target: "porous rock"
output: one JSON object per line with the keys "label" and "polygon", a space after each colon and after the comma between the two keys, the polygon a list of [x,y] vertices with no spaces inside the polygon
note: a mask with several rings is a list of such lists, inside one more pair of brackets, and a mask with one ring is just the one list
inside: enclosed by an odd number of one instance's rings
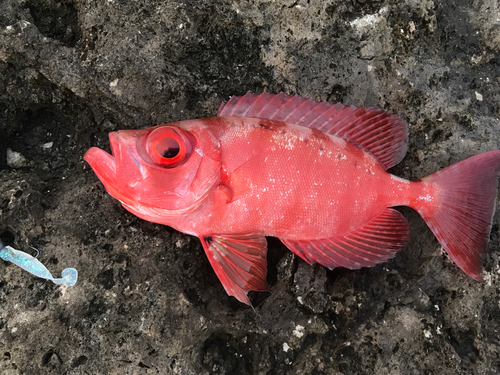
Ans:
{"label": "porous rock", "polygon": [[[23,251],[34,245],[40,252],[39,258],[56,275],[65,267],[76,267],[80,276],[75,287],[55,286],[2,261],[0,265],[0,373],[7,374],[491,374],[500,372],[500,314],[499,215],[495,214],[488,254],[485,258],[485,284],[468,279],[442,252],[439,245],[418,215],[408,209],[402,210],[413,228],[410,245],[391,261],[369,269],[327,271],[294,258],[275,240],[270,242],[268,293],[253,293],[254,310],[227,296],[209,265],[198,240],[165,227],[140,220],[125,211],[108,194],[81,157],[91,145],[109,149],[107,134],[111,130],[139,128],[179,120],[214,115],[221,101],[246,92],[282,92],[351,105],[374,106],[394,112],[408,121],[410,130],[409,155],[391,172],[405,178],[416,179],[477,153],[500,148],[500,48],[498,26],[498,2],[436,1],[200,0],[77,1],[73,0],[3,0],[0,4],[0,153],[0,237]],[[30,161],[18,168],[7,160],[7,149],[14,150]]]}

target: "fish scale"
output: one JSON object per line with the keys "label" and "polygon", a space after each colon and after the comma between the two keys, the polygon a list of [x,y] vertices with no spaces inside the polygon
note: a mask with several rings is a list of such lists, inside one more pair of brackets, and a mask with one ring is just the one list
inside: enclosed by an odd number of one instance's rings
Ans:
{"label": "fish scale", "polygon": [[[231,161],[228,173],[231,177],[227,184],[232,187],[233,193],[239,202],[238,207],[244,202],[245,206],[263,212],[268,206],[276,206],[277,210],[265,210],[265,217],[259,217],[259,222],[245,227],[243,231],[255,231],[257,226],[270,235],[282,238],[311,239],[330,237],[357,226],[389,206],[403,203],[409,200],[406,195],[410,187],[407,183],[392,179],[372,157],[339,138],[332,137],[329,143],[323,138],[315,139],[314,135],[306,128],[302,137],[293,131],[300,132],[301,127],[287,125],[284,134],[289,135],[277,141],[266,133],[274,131],[267,128],[259,127],[257,120],[248,119],[246,127],[253,121],[254,132],[248,132],[240,139],[232,137],[229,143],[222,137],[221,154]],[[231,219],[224,222],[224,211],[220,211],[221,228],[233,233],[244,224]],[[229,154],[226,149],[239,151],[236,155]],[[255,165],[260,165],[259,173],[255,174]],[[294,143],[289,143],[285,138],[292,138]],[[228,206],[226,211],[232,211],[234,207]],[[246,160],[248,154],[252,154],[252,159]],[[353,206],[356,200],[360,210]],[[322,155],[318,151],[319,147],[323,148]],[[238,158],[245,160],[238,165]],[[373,204],[375,195],[379,200]],[[278,220],[283,216],[287,222]],[[390,190],[390,196],[383,193]],[[244,217],[244,212],[237,216]],[[252,147],[250,151],[244,147]],[[375,184],[381,188],[375,189]]]}

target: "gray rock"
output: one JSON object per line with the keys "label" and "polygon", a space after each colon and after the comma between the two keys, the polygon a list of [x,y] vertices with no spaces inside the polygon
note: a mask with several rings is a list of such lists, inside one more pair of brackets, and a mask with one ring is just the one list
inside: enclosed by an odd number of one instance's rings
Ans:
{"label": "gray rock", "polygon": [[6,155],[6,162],[9,167],[14,168],[20,168],[27,167],[31,164],[29,160],[24,157],[21,153],[14,151],[9,148],[7,148]]}
{"label": "gray rock", "polygon": [[[500,372],[500,314],[499,213],[495,215],[485,267],[485,284],[470,280],[443,254],[437,241],[417,214],[408,209],[402,210],[413,228],[410,244],[391,261],[369,269],[328,271],[295,259],[276,241],[271,241],[269,260],[269,293],[254,293],[255,310],[227,296],[212,270],[198,240],[165,227],[140,220],[123,210],[107,193],[81,157],[91,145],[109,150],[108,131],[138,128],[179,120],[214,115],[221,101],[246,92],[280,92],[353,105],[378,107],[397,113],[410,123],[409,155],[391,172],[404,178],[417,179],[474,154],[500,148],[500,38],[498,30],[498,4],[493,1],[476,2],[396,1],[235,0],[109,1],[2,0],[0,8],[0,147],[0,237],[26,252],[30,245],[40,250],[39,258],[55,275],[68,266],[78,268],[80,278],[74,287],[61,287],[32,276],[7,263],[0,264],[0,318],[1,374],[492,374]],[[7,147],[22,154],[30,168],[18,168],[6,154]]]}

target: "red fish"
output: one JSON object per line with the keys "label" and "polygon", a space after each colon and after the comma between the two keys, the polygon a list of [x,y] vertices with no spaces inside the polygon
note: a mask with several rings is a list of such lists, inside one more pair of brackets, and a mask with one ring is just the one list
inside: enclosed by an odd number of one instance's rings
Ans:
{"label": "red fish", "polygon": [[487,245],[496,201],[500,151],[491,151],[475,156],[416,181],[407,181],[385,171],[400,162],[407,150],[408,131],[406,123],[398,117],[382,110],[316,102],[310,99],[265,93],[232,98],[220,107],[216,117],[176,122],[140,130],[126,130],[109,133],[112,155],[93,146],[84,156],[110,194],[132,213],[146,220],[170,226],[181,232],[199,237],[210,262],[228,294],[249,305],[249,290],[266,291],[266,236],[278,237],[294,253],[309,263],[319,263],[329,268],[342,267],[353,269],[372,266],[391,258],[409,242],[409,226],[407,220],[391,206],[408,206],[418,211],[448,254],[465,273],[481,281],[482,257]]}

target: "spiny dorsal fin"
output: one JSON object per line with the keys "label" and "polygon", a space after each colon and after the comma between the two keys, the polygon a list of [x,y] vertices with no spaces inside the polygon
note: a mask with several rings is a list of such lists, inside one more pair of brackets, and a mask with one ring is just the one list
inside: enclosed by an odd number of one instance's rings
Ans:
{"label": "spiny dorsal fin", "polygon": [[344,106],[339,103],[318,102],[297,96],[288,96],[282,93],[276,95],[265,92],[259,95],[248,93],[240,97],[233,96],[227,103],[222,103],[218,111],[218,116],[233,116],[263,118],[280,121],[317,129],[342,138],[350,142],[368,152],[378,160],[385,169],[389,168],[399,163],[407,152],[408,132],[406,123],[399,117],[383,110],[368,107],[362,108],[351,106]]}

